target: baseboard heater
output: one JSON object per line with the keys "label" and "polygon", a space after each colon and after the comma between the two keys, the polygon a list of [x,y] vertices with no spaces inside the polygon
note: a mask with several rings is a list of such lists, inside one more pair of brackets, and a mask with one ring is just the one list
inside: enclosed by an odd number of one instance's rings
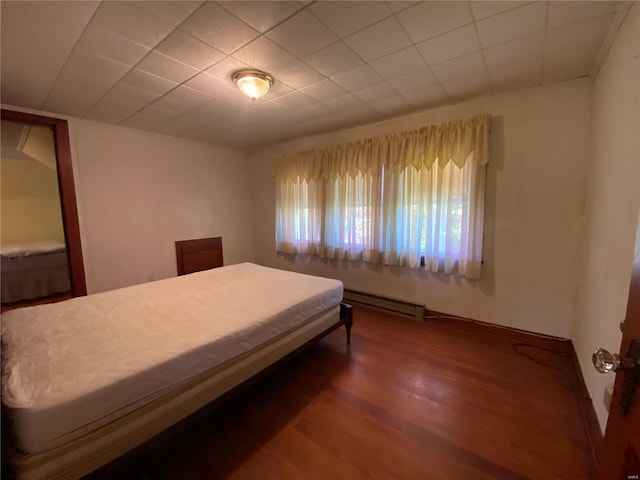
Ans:
{"label": "baseboard heater", "polygon": [[400,300],[347,289],[344,289],[344,301],[348,303],[355,303],[368,306],[389,312],[413,318],[422,321],[424,318],[425,305],[417,304]]}

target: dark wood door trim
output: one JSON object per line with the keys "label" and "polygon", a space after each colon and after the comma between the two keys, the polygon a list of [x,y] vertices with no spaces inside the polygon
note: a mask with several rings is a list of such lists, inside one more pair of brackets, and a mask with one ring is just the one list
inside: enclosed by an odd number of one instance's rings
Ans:
{"label": "dark wood door trim", "polygon": [[54,143],[57,161],[58,179],[64,229],[68,255],[71,283],[73,296],[82,296],[87,294],[86,282],[82,252],[80,232],[72,164],[68,125],[67,120],[2,109],[0,119],[5,120],[52,127],[54,135]]}

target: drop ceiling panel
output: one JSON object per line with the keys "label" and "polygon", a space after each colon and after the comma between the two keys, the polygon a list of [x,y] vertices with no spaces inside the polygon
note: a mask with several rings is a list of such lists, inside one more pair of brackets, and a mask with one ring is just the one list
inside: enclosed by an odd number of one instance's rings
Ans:
{"label": "drop ceiling panel", "polygon": [[305,10],[290,18],[266,33],[269,38],[298,57],[302,57],[309,55],[338,40],[338,37],[334,34],[315,17]]}
{"label": "drop ceiling panel", "polygon": [[609,1],[574,2],[569,1],[549,2],[549,11],[548,28],[552,29],[597,17],[604,16],[617,12],[617,3]]}
{"label": "drop ceiling panel", "polygon": [[301,92],[314,99],[320,101],[327,100],[347,93],[344,89],[328,79],[322,81],[302,89]]}
{"label": "drop ceiling panel", "polygon": [[425,62],[414,46],[412,46],[381,58],[372,62],[371,65],[382,78],[387,79],[392,79],[403,75],[426,67]]}
{"label": "drop ceiling panel", "polygon": [[60,71],[91,17],[98,6],[98,2],[2,2],[2,24],[0,30],[2,89],[2,102],[30,108],[41,108],[46,97]]}
{"label": "drop ceiling panel", "polygon": [[396,15],[410,36],[412,40],[416,43],[429,39],[471,23],[473,20],[468,2],[458,2],[436,1],[434,2],[420,2]]}
{"label": "drop ceiling panel", "polygon": [[321,73],[326,76],[331,76],[351,69],[363,63],[363,60],[351,49],[344,42],[337,42],[311,55],[304,58],[304,61]]}
{"label": "drop ceiling panel", "polygon": [[221,52],[181,30],[176,29],[156,47],[157,51],[175,60],[199,70],[205,69],[227,56]]}
{"label": "drop ceiling panel", "polygon": [[350,36],[345,39],[346,43],[359,55],[366,61],[371,61],[410,46],[412,43],[395,17],[391,17]]}
{"label": "drop ceiling panel", "polygon": [[109,58],[118,62],[132,66],[139,62],[151,49],[151,47],[146,46],[119,35],[111,31],[100,27],[93,23],[90,23],[85,30],[76,46],[76,48]]}
{"label": "drop ceiling panel", "polygon": [[[613,17],[629,4],[618,2],[487,2],[483,1],[385,2],[305,2],[269,1],[261,2],[135,1],[125,2],[2,2],[0,92],[4,104],[38,109],[220,144],[256,148],[269,142],[376,121],[438,105],[589,75],[606,38],[612,38]],[[238,91],[230,77],[235,71],[248,68],[262,69],[272,74],[275,82],[267,95],[252,103]]]}
{"label": "drop ceiling panel", "polygon": [[160,95],[155,93],[145,90],[123,83],[118,83],[101,98],[86,114],[85,118],[92,120],[103,122],[118,124],[122,122],[157,99]]}
{"label": "drop ceiling panel", "polygon": [[399,92],[408,92],[428,87],[438,82],[438,80],[435,76],[430,68],[426,67],[419,70],[394,78],[388,82]]}
{"label": "drop ceiling panel", "polygon": [[264,32],[276,25],[302,8],[302,3],[295,1],[225,1],[220,3],[221,6],[252,27],[259,32]]}
{"label": "drop ceiling panel", "polygon": [[203,2],[199,1],[180,0],[176,1],[164,0],[158,1],[144,0],[146,1],[130,2],[129,3],[146,11],[167,22],[175,26],[179,25],[183,21],[197,9]]}
{"label": "drop ceiling panel", "polygon": [[538,59],[541,63],[542,59],[545,39],[544,33],[540,33],[507,42],[491,47],[484,49],[484,55],[487,66],[489,68],[507,64],[520,62],[524,59]]}
{"label": "drop ceiling panel", "polygon": [[392,13],[385,3],[380,1],[336,2],[326,1],[328,2],[315,2],[310,9],[318,18],[334,32],[342,38],[348,36],[385,18]]}
{"label": "drop ceiling panel", "polygon": [[536,2],[481,20],[476,23],[481,43],[483,47],[487,47],[537,33],[545,30],[548,6],[546,2]]}
{"label": "drop ceiling panel", "polygon": [[337,75],[332,76],[331,79],[348,91],[354,91],[361,88],[378,83],[383,79],[368,65],[362,65]]}
{"label": "drop ceiling panel", "polygon": [[120,82],[159,94],[163,94],[176,87],[179,83],[152,74],[136,68],[134,68],[127,73],[121,80]]}
{"label": "drop ceiling panel", "polygon": [[477,20],[496,15],[500,13],[520,7],[533,2],[529,1],[473,1],[469,3],[474,17]]}
{"label": "drop ceiling panel", "polygon": [[112,2],[102,2],[100,6],[92,19],[91,23],[96,26],[110,31],[134,42],[142,44],[152,48],[156,46],[164,37],[170,33],[173,28],[171,24],[134,5],[123,2],[114,1]]}
{"label": "drop ceiling panel", "polygon": [[198,70],[194,68],[173,59],[157,51],[153,51],[140,62],[137,66],[138,69],[173,82],[180,83],[185,81],[198,73]]}
{"label": "drop ceiling panel", "polygon": [[208,44],[221,51],[227,54],[231,53],[258,36],[259,32],[255,30],[230,13],[226,10],[212,2],[207,2],[199,7],[197,11],[181,24],[181,28]]}

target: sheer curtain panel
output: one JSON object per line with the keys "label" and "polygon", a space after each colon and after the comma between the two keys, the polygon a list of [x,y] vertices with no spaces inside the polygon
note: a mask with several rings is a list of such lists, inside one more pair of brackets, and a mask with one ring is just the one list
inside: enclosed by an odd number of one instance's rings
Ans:
{"label": "sheer curtain panel", "polygon": [[276,191],[276,248],[277,252],[316,254],[326,258],[358,259],[373,263],[380,263],[454,273],[470,278],[479,278],[481,269],[484,208],[485,168],[489,160],[488,143],[490,120],[489,115],[479,115],[467,120],[459,120],[422,128],[280,157],[274,160]]}

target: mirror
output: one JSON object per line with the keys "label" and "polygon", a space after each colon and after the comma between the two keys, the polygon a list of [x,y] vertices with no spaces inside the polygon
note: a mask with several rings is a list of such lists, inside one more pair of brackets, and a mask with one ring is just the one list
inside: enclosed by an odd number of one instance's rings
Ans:
{"label": "mirror", "polygon": [[58,182],[58,173],[53,128],[45,125],[32,125],[22,122],[2,120],[0,136],[1,141],[0,158],[0,283],[2,304],[10,304],[46,298],[66,299],[72,296],[69,268]]}

